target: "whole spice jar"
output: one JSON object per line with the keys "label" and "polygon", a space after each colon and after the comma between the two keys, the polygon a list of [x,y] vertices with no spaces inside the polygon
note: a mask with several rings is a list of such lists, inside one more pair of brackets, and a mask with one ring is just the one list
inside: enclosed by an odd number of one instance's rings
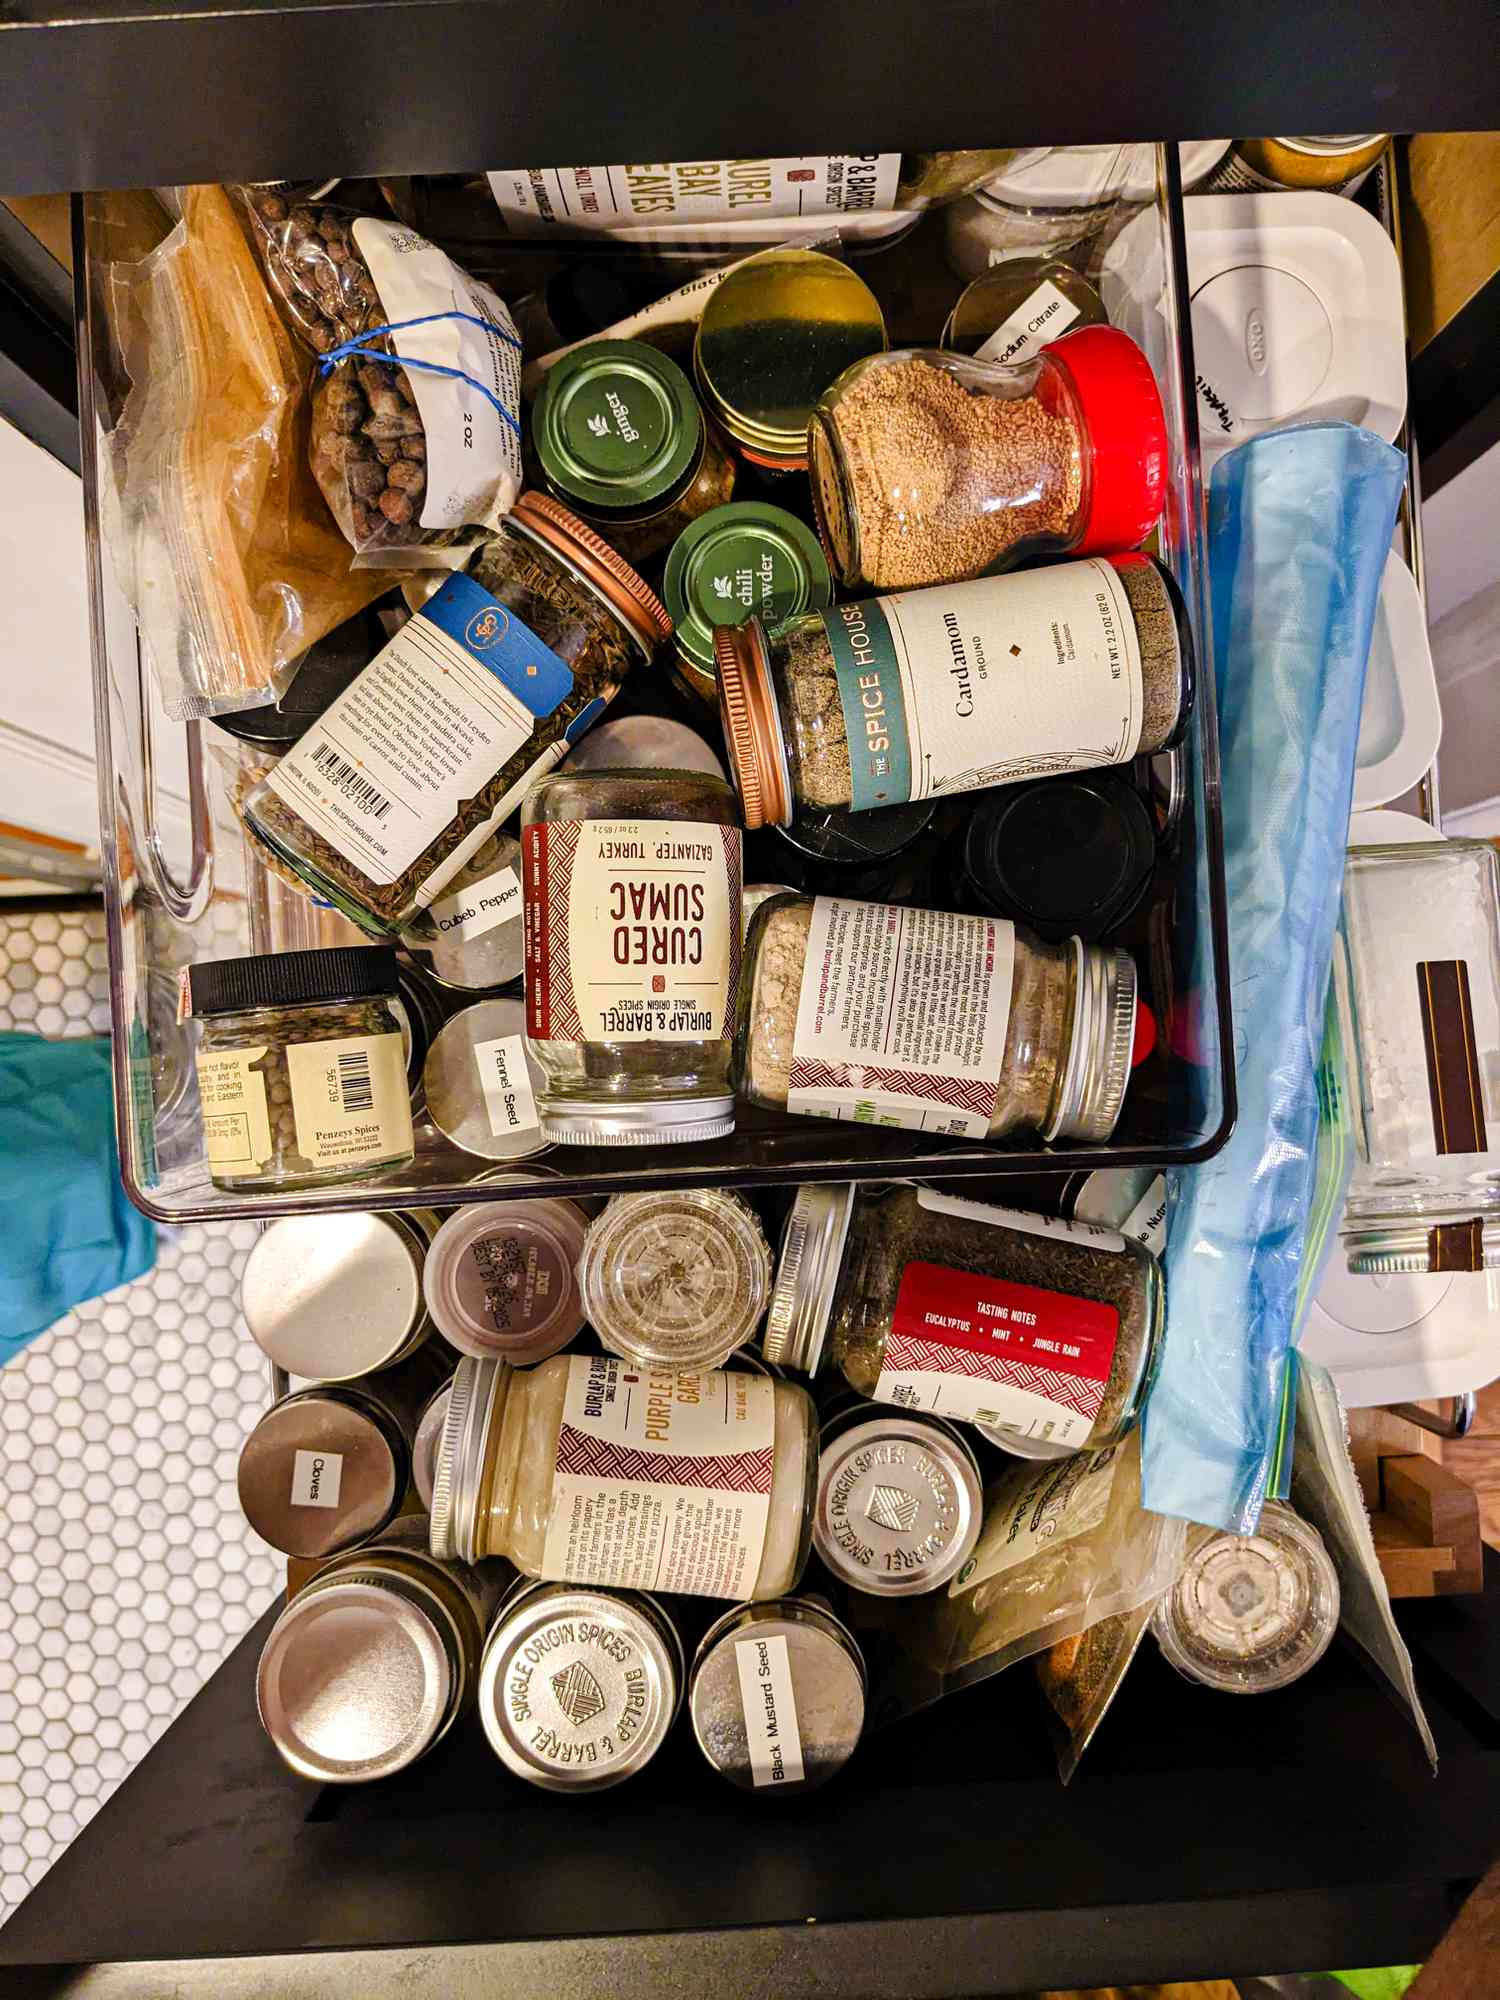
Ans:
{"label": "whole spice jar", "polygon": [[339,947],[250,958],[204,961],[187,968],[188,1010],[203,1023],[196,1059],[208,1169],[214,1184],[231,1191],[307,1187],[360,1179],[412,1162],[414,1141],[402,1035],[391,1005],[397,986],[396,955],[384,947]]}
{"label": "whole spice jar", "polygon": [[518,1372],[494,1361],[464,1360],[454,1378],[437,1466],[431,1519],[432,1551],[469,1560],[503,1552],[526,1575],[564,1581],[744,1599],[780,1596],[795,1588],[807,1560],[816,1462],[816,1413],[805,1389],[745,1371],[641,1372],[613,1356],[577,1355]]}
{"label": "whole spice jar", "polygon": [[403,931],[402,944],[440,985],[464,991],[491,990],[521,979],[524,961],[524,932],[519,843],[507,833],[498,833],[490,837],[450,881],[446,890]]}
{"label": "whole spice jar", "polygon": [[240,1506],[253,1530],[273,1547],[292,1557],[323,1557],[355,1546],[379,1534],[395,1516],[407,1488],[414,1421],[370,1383],[310,1388],[282,1398],[256,1423],[241,1452],[237,1474]]}
{"label": "whole spice jar", "polygon": [[1209,192],[1311,190],[1351,196],[1361,185],[1388,144],[1389,134],[1282,137],[1238,140],[1205,184]]}
{"label": "whole spice jar", "polygon": [[423,1274],[428,1309],[442,1335],[463,1354],[525,1366],[541,1362],[563,1349],[583,1328],[585,1313],[575,1274],[585,1241],[586,1219],[582,1209],[567,1199],[530,1197],[462,1207],[448,1216],[435,1236]]}
{"label": "whole spice jar", "polygon": [[550,1140],[608,1146],[687,1142],[723,1136],[734,1128],[729,1072],[741,943],[741,833],[734,795],[724,781],[695,772],[592,771],[551,776],[528,793],[523,814],[527,1013],[530,1048],[546,1075],[540,1110],[543,1135]]}
{"label": "whole spice jar", "polygon": [[737,1087],[750,1102],[772,1109],[984,1140],[1032,1129],[1049,1141],[1062,1137],[1102,1142],[1111,1135],[1124,1100],[1138,1035],[1135,965],[1127,953],[1071,941],[1051,946],[999,919],[826,897],[786,896],[762,904],[747,935],[736,1051]]}
{"label": "whole spice jar", "polygon": [[672,630],[665,609],[639,576],[594,532],[545,495],[526,494],[463,574],[450,577],[246,799],[244,816],[251,831],[318,893],[373,933],[399,935],[446,887],[520,803],[528,788],[602,712],[634,665],[648,660]]}
{"label": "whole spice jar", "polygon": [[1059,259],[1022,257],[1008,260],[970,282],[951,310],[940,341],[942,348],[983,360],[1011,366],[1074,329],[1110,324],[1099,291],[1070,265]]}
{"label": "whole spice jar", "polygon": [[831,1572],[853,1590],[879,1597],[922,1595],[939,1589],[960,1572],[979,1534],[983,1510],[982,1483],[973,1450],[953,1425],[917,1406],[897,1415],[867,1400],[841,1408],[822,1428],[813,1533],[815,1551]]}
{"label": "whole spice jar", "polygon": [[705,419],[687,377],[672,359],[644,341],[596,340],[569,352],[548,373],[532,411],[531,444],[550,492],[601,532],[628,561],[639,565],[669,545],[692,520],[731,500],[736,466]]}
{"label": "whole spice jar", "polygon": [[545,1148],[535,1094],[545,1080],[527,1047],[524,1006],[519,999],[502,997],[478,1002],[450,1018],[433,1043],[423,1074],[427,1112],[437,1129],[464,1151],[486,1159],[509,1160],[532,1156]]}
{"label": "whole spice jar", "polygon": [[747,826],[789,825],[806,809],[883,807],[1123,762],[1179,740],[1192,706],[1195,654],[1183,600],[1168,572],[1150,556],[1119,555],[846,603],[790,621],[770,635],[757,619],[715,633],[724,726]]}
{"label": "whole spice jar", "polygon": [[1188,1678],[1222,1691],[1252,1695],[1282,1687],[1301,1677],[1324,1655],[1338,1627],[1341,1598],[1337,1572],[1318,1533],[1283,1502],[1267,1501],[1252,1536],[1203,1531],[1173,1589],[1161,1599],[1150,1626],[1167,1659]]}
{"label": "whole spice jar", "polygon": [[930,1411],[1081,1450],[1111,1444],[1134,1426],[1151,1383],[1164,1319],[1164,1288],[1159,1265],[1142,1246],[1098,1225],[1060,1221],[899,1185],[804,1187],[788,1215],[764,1344],[768,1359],[812,1374],[826,1355],[860,1394],[913,1411]]}
{"label": "whole spice jar", "polygon": [[1145,354],[1127,334],[1110,326],[1088,326],[1008,364],[918,348],[875,355],[847,370],[826,391],[813,414],[809,437],[813,490],[821,532],[839,583],[891,591],[965,579],[1039,553],[1104,553],[1136,548],[1155,525],[1164,503],[1169,445],[1160,393]]}
{"label": "whole spice jar", "polygon": [[688,1680],[688,1707],[696,1740],[710,1765],[739,1789],[770,1794],[808,1791],[828,1781],[845,1766],[859,1743],[865,1723],[867,1679],[863,1657],[854,1637],[821,1599],[792,1596],[768,1603],[737,1606],[708,1628],[697,1648]]}
{"label": "whole spice jar", "polygon": [[717,709],[719,701],[713,637],[718,626],[738,624],[754,613],[768,630],[791,618],[825,607],[832,598],[832,579],[816,535],[791,513],[763,502],[735,502],[700,518],[676,540],[668,557],[662,591],[674,624],[676,667],[687,688]]}
{"label": "whole spice jar", "polygon": [[578,1273],[587,1318],[604,1347],[640,1368],[718,1368],[755,1333],[765,1312],[771,1281],[771,1257],[758,1218],[743,1198],[728,1190],[692,1190],[617,1195],[591,1224]]}
{"label": "whole spice jar", "polygon": [[423,1302],[422,1271],[436,1216],[387,1212],[322,1214],[281,1218],[261,1233],[247,1258],[241,1280],[241,1305],[248,1329],[263,1353],[289,1375],[322,1382],[349,1381],[394,1365],[419,1347],[433,1330]]}

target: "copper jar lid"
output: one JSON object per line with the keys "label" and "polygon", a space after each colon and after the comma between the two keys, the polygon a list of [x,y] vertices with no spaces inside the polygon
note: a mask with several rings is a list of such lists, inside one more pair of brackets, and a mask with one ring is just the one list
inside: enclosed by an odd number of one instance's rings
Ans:
{"label": "copper jar lid", "polygon": [[789,826],[793,817],[792,787],[769,662],[764,627],[754,615],[740,626],[718,626],[713,637],[722,720],[747,830],[769,825]]}
{"label": "copper jar lid", "polygon": [[519,497],[508,519],[560,555],[590,583],[620,616],[650,657],[673,633],[673,624],[664,604],[636,571],[606,542],[567,508],[548,496],[530,490]]}

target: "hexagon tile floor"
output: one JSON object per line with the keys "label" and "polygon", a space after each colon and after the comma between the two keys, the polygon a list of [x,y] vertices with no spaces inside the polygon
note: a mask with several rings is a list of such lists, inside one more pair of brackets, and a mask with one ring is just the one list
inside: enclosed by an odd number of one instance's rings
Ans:
{"label": "hexagon tile floor", "polygon": [[[9,1914],[213,1671],[282,1585],[279,1561],[252,1533],[238,1510],[234,1473],[243,1433],[264,1408],[270,1391],[266,1363],[245,1329],[237,1305],[240,1268],[257,1232],[245,1222],[161,1230],[156,1270],[67,1315],[0,1372],[0,1919]],[[8,915],[0,904],[0,1026],[60,1037],[108,1033],[108,982],[102,911]]]}

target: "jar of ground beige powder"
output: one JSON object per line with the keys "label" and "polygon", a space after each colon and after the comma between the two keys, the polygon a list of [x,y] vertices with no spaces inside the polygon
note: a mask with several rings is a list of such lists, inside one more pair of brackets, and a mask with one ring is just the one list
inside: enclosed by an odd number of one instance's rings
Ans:
{"label": "jar of ground beige powder", "polygon": [[1137,548],[1156,523],[1165,497],[1168,443],[1161,396],[1145,354],[1126,333],[1107,326],[1090,326],[1065,335],[1040,351],[1033,345],[1013,362],[985,361],[940,350],[900,350],[871,356],[848,368],[824,394],[813,415],[809,436],[810,467],[819,522],[837,579],[843,586],[896,590],[972,577],[1041,553],[1103,553]]}

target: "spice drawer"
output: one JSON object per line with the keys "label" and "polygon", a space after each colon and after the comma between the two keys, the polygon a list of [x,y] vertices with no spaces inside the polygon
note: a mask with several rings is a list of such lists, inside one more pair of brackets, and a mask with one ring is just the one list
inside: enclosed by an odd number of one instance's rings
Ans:
{"label": "spice drawer", "polygon": [[[109,262],[114,242],[101,197],[79,200],[77,273],[83,442],[90,551],[97,730],[112,975],[117,1104],[124,1180],[135,1202],[164,1221],[353,1208],[435,1206],[514,1195],[521,1190],[418,1116],[413,1163],[343,1187],[223,1191],[210,1182],[193,1067],[195,1025],[175,1018],[178,971],[196,959],[260,954],[348,940],[248,852],[233,800],[248,783],[245,764],[229,770],[225,737],[210,723],[187,724],[192,788],[190,845],[174,854],[155,823],[154,750],[164,731],[135,617],[116,583],[109,541],[120,512],[105,489],[111,429],[121,417],[124,352],[133,372],[167,362],[142,350],[138,330],[116,323]],[[552,1146],[540,1165],[558,1194],[601,1195],[633,1189],[942,1176],[950,1182],[1103,1164],[1160,1167],[1207,1159],[1226,1139],[1234,1118],[1216,729],[1208,639],[1193,365],[1177,149],[1159,148],[1155,227],[1132,229],[1145,268],[1134,290],[1158,301],[1137,331],[1162,394],[1169,446],[1159,554],[1176,579],[1196,641],[1199,678],[1183,746],[1151,761],[1162,838],[1151,893],[1113,941],[1129,945],[1159,1031],[1155,1048],[1136,1072],[1109,1144],[974,1143],[740,1105],[734,1133],[690,1145],[611,1147],[583,1143]],[[966,820],[985,794],[940,801],[945,830],[927,895],[940,906]],[[746,839],[745,881],[783,882],[788,861],[779,833],[760,831]],[[919,287],[903,275],[904,243],[861,268],[908,303]],[[620,699],[619,709],[650,706],[648,682],[666,684],[667,661],[661,656]],[[912,337],[890,312],[894,338]]]}

